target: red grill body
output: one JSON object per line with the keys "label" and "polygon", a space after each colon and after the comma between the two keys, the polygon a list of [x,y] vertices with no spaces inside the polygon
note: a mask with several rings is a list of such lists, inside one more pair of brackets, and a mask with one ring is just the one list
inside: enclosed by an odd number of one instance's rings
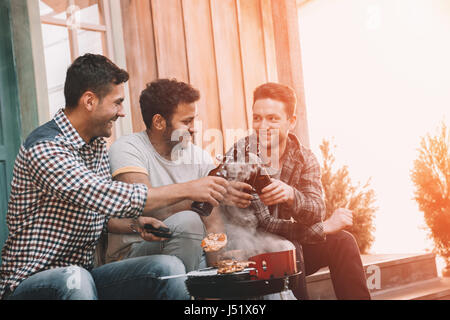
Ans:
{"label": "red grill body", "polygon": [[257,270],[251,270],[250,275],[254,276],[258,279],[262,280],[266,280],[276,278],[280,278],[298,273],[296,259],[296,254],[295,249],[291,250],[285,251],[266,253],[260,254],[249,258],[248,261],[253,261],[257,264],[249,266]]}

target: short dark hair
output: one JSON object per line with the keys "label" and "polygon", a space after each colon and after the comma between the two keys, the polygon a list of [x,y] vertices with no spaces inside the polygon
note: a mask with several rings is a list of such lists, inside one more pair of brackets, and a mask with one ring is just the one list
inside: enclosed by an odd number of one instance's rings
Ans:
{"label": "short dark hair", "polygon": [[120,68],[107,58],[101,55],[93,54],[88,53],[77,58],[69,67],[67,71],[64,89],[66,107],[71,108],[76,107],[82,95],[89,90],[96,94],[100,101],[110,92],[112,88],[111,84],[115,84],[117,85],[128,81],[129,75],[126,71]]}
{"label": "short dark hair", "polygon": [[253,104],[260,99],[265,99],[269,98],[278,101],[283,102],[285,106],[288,118],[292,117],[295,113],[297,100],[295,92],[291,87],[282,84],[269,82],[261,85],[257,87],[254,91],[253,96]]}
{"label": "short dark hair", "polygon": [[145,89],[141,93],[139,100],[143,119],[147,129],[151,129],[154,115],[159,114],[166,119],[166,121],[170,122],[177,107],[180,103],[192,103],[200,99],[200,94],[198,90],[194,88],[189,84],[173,79],[159,79],[147,84]]}

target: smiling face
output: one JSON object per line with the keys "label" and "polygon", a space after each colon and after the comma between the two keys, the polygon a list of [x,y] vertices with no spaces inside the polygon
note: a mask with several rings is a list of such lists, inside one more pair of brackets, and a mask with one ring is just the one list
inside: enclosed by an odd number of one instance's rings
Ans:
{"label": "smiling face", "polygon": [[265,98],[256,100],[253,106],[253,128],[258,136],[260,144],[263,148],[267,148],[270,153],[277,151],[284,152],[284,147],[285,147],[289,131],[295,126],[295,115],[289,117],[287,113],[286,108],[283,102],[269,98]]}
{"label": "smiling face", "polygon": [[124,92],[124,83],[116,85],[111,83],[112,87],[110,91],[101,101],[97,97],[96,102],[91,114],[92,134],[93,137],[110,137],[112,134],[113,123],[120,117],[124,117],[125,115],[123,110]]}
{"label": "smiling face", "polygon": [[164,140],[172,147],[179,143],[179,142],[183,142],[183,146],[186,146],[187,143],[191,141],[194,134],[195,134],[194,121],[197,115],[197,109],[195,103],[180,103],[175,110],[171,117],[170,121],[166,121],[167,125],[164,134]]}

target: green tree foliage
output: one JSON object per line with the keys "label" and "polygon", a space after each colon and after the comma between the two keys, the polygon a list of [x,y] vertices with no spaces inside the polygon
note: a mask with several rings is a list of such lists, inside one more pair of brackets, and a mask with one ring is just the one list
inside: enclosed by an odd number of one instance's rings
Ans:
{"label": "green tree foliage", "polygon": [[375,192],[369,188],[370,179],[362,186],[359,184],[356,185],[352,183],[347,166],[335,169],[335,158],[332,153],[335,146],[331,146],[329,141],[324,139],[320,147],[323,159],[322,166],[322,183],[324,191],[326,210],[326,219],[338,208],[347,208],[353,211],[353,227],[346,229],[355,236],[361,254],[366,254],[370,248],[374,240],[373,232],[376,231],[373,223],[375,213],[378,208],[374,206],[375,200]]}
{"label": "green tree foliage", "polygon": [[447,271],[450,270],[450,168],[450,135],[444,122],[443,121],[434,136],[429,134],[421,138],[420,145],[418,149],[418,157],[414,162],[414,166],[411,172],[411,177],[415,187],[414,198],[418,204],[419,208],[424,214],[425,221],[429,229],[429,237],[434,241],[435,247],[435,251],[444,258],[447,264]]}

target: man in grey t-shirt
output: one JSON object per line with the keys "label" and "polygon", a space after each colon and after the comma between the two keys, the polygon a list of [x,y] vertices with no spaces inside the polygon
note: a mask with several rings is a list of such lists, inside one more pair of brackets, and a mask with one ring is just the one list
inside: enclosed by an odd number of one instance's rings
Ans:
{"label": "man in grey t-shirt", "polygon": [[[188,84],[174,80],[161,79],[148,84],[146,89],[141,92],[140,103],[143,119],[146,125],[146,130],[119,138],[111,147],[109,152],[112,175],[114,179],[131,183],[143,183],[153,187],[157,187],[177,183],[181,183],[205,177],[214,166],[211,156],[191,142],[191,137],[194,133],[194,119],[197,113],[195,103],[199,98],[199,92]],[[215,208],[210,216],[205,218],[190,210],[191,201],[186,200],[153,212],[152,216],[162,221],[174,232],[186,232],[198,234],[197,239],[188,239],[175,236],[168,240],[161,243],[153,243],[144,241],[139,237],[133,234],[108,234],[107,262],[133,257],[156,254],[164,254],[175,255],[183,261],[187,272],[198,268],[202,254],[201,238],[206,235],[206,229],[210,232],[221,232],[222,228],[219,215]],[[111,219],[107,225],[116,227],[124,222],[118,219]],[[216,198],[211,199],[211,203],[217,205],[216,199],[222,199],[218,193]]]}

